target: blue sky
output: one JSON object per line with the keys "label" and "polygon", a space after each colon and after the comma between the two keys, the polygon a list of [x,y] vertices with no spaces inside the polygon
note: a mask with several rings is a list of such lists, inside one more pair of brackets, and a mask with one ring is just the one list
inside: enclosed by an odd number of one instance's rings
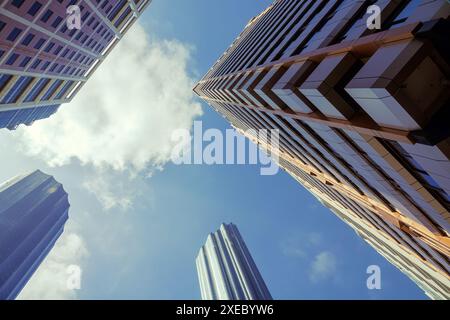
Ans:
{"label": "blue sky", "polygon": [[[195,266],[195,258],[208,233],[217,229],[222,222],[233,222],[238,226],[274,298],[279,299],[422,299],[426,297],[417,286],[384,259],[296,182],[282,171],[274,176],[261,176],[258,166],[243,165],[201,166],[177,166],[160,159],[159,154],[143,154],[145,165],[135,159],[130,160],[130,151],[113,163],[98,157],[103,153],[101,144],[95,155],[76,145],[85,145],[82,133],[75,137],[68,135],[61,143],[58,137],[68,133],[61,123],[75,112],[80,113],[76,102],[71,106],[64,106],[56,117],[28,128],[20,128],[17,133],[0,132],[0,142],[7,152],[0,173],[0,180],[37,168],[54,175],[70,194],[71,218],[65,231],[73,237],[66,237],[25,290],[23,298],[40,298],[49,297],[91,299],[200,299],[200,294]],[[153,56],[177,71],[177,63],[160,56],[183,57],[182,68],[191,82],[183,83],[183,88],[188,88],[203,75],[234,39],[249,20],[271,4],[269,0],[155,0],[139,21],[152,41],[149,45],[158,47]],[[159,109],[158,100],[172,105],[180,101],[187,102],[183,112],[189,115],[179,121],[184,124],[195,118],[202,120],[204,127],[224,130],[230,126],[205,104],[190,95],[190,93],[178,93],[181,100],[161,100],[148,98],[146,108]],[[68,294],[63,290],[51,290],[50,285],[60,286],[61,282],[51,282],[56,271],[71,263],[79,264],[83,268],[82,289]],[[134,143],[133,132],[123,120],[136,104],[124,102],[117,111],[119,115],[115,129],[129,134],[127,140],[114,139],[104,146],[121,154],[121,149]],[[133,152],[140,154],[141,150],[159,144],[151,137],[160,133],[165,124],[164,117],[154,124],[146,126],[145,137]],[[366,286],[366,268],[370,265],[380,265],[382,273],[382,290],[368,290]],[[149,74],[156,73],[162,79],[166,73],[150,62]],[[108,128],[88,131],[98,139]],[[115,124],[113,114],[101,114],[101,118]],[[124,84],[132,86],[136,80],[131,73]],[[203,114],[199,117],[196,107],[202,103]],[[117,59],[116,68],[120,69],[121,61]],[[173,94],[168,88],[167,95]]]}

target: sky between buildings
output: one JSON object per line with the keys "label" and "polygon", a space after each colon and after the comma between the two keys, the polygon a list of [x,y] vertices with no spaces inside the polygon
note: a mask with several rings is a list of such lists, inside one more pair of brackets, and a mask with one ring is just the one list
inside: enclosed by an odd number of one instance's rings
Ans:
{"label": "sky between buildings", "polygon": [[[422,299],[426,297],[417,286],[379,255],[349,228],[283,171],[274,176],[260,176],[260,167],[255,165],[179,166],[170,163],[171,132],[178,128],[190,128],[193,120],[202,120],[204,129],[215,128],[223,131],[229,127],[226,121],[193,95],[191,90],[194,85],[231,43],[251,18],[271,4],[270,0],[154,0],[136,27],[132,29],[71,104],[62,106],[54,117],[14,131],[0,131],[1,156],[0,180],[38,168],[53,176],[64,185],[71,202],[70,218],[63,236],[22,293],[20,298],[137,299],[201,299],[195,267],[195,259],[209,232],[216,230],[222,222],[234,222],[239,228],[272,294],[275,299]],[[81,290],[68,290],[65,285],[67,267],[72,264],[80,265],[83,271]],[[371,265],[379,265],[382,273],[382,290],[368,290],[366,268]]]}

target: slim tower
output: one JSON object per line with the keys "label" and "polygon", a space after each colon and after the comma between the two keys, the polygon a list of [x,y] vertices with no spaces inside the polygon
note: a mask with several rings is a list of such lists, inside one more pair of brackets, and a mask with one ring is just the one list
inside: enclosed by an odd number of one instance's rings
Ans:
{"label": "slim tower", "polygon": [[55,244],[64,229],[64,225],[68,218],[69,203],[67,194],[60,183],[53,178],[39,171],[36,171],[30,174],[16,177],[0,185],[0,300],[13,299],[17,296]]}
{"label": "slim tower", "polygon": [[235,224],[222,224],[219,230],[209,235],[205,244],[200,250],[196,262],[201,291],[202,300],[271,300],[272,298],[256,265],[252,258],[250,253]]}

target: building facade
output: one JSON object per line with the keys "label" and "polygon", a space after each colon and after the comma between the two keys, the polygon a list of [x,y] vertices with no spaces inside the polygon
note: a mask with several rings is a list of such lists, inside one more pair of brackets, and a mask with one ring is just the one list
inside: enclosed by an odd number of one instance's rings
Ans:
{"label": "building facade", "polygon": [[200,286],[202,299],[205,300],[273,300],[258,269],[237,227],[233,224],[222,224],[219,230],[209,235],[205,245],[201,248],[197,258],[196,263]]}
{"label": "building facade", "polygon": [[16,177],[0,185],[0,300],[12,300],[17,296],[50,251],[64,230],[64,225],[68,218],[69,203],[67,194],[60,183],[53,178],[39,171],[36,171],[30,174]]}
{"label": "building facade", "polygon": [[[450,48],[448,40],[450,3],[440,0],[359,1],[349,0],[325,1],[302,1],[277,0],[263,13],[251,20],[239,36],[196,86],[194,91],[227,119],[235,129],[263,148],[278,155],[280,166],[336,213],[378,251],[399,267],[432,297],[438,299],[450,298],[449,258],[450,254],[450,101]],[[279,130],[279,148],[272,147],[268,141],[261,141],[253,134],[255,129]],[[368,28],[371,16],[379,10],[380,28]]]}
{"label": "building facade", "polygon": [[[31,125],[35,120],[44,119],[56,112],[61,104],[70,102],[124,35],[151,2],[151,0],[52,0],[48,1],[22,0],[0,1],[0,128],[14,129],[20,124]],[[79,30],[77,25],[68,23],[73,18],[81,22]],[[72,6],[77,6],[75,11],[68,9]]]}

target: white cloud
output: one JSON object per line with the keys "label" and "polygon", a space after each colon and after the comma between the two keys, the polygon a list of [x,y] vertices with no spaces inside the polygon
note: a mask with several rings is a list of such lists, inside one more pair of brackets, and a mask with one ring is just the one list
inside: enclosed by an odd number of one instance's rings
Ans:
{"label": "white cloud", "polygon": [[[88,252],[84,239],[89,243],[89,251],[103,254],[103,258],[95,257],[96,262],[106,257],[116,262],[129,255],[134,257],[142,253],[130,252],[130,243],[136,239],[132,234],[134,224],[121,214],[113,216],[100,229],[92,227],[104,222],[104,216],[93,214],[99,210],[88,197],[86,191],[94,195],[105,210],[116,209],[127,209],[135,205],[137,209],[152,197],[143,176],[148,177],[157,170],[161,170],[170,158],[172,147],[175,143],[170,140],[174,129],[190,129],[194,119],[201,114],[200,104],[195,101],[192,89],[194,82],[186,70],[190,57],[190,47],[175,41],[149,40],[143,28],[137,24],[123,39],[70,104],[62,105],[58,113],[48,119],[36,122],[30,127],[20,126],[16,132],[4,131],[0,132],[0,152],[5,150],[0,175],[4,179],[9,178],[12,172],[21,173],[24,169],[31,170],[38,168],[56,175],[69,193],[73,207],[77,213],[71,214],[70,223],[80,224],[76,233],[65,232],[18,297],[20,299],[77,299],[77,291],[67,289],[67,268],[71,265],[85,265]],[[143,192],[147,195],[137,204],[132,203]],[[86,283],[86,292],[95,291],[92,284]],[[104,270],[95,270],[96,274],[109,273]],[[80,215],[80,209],[86,210],[86,215]]]}
{"label": "white cloud", "polygon": [[76,290],[68,289],[67,282],[69,275],[68,270],[70,265],[80,265],[85,257],[89,254],[83,239],[75,233],[64,233],[58,241],[53,249],[40,266],[20,294],[17,299],[24,300],[70,299],[77,299],[77,294]]}
{"label": "white cloud", "polygon": [[24,153],[43,159],[49,166],[60,166],[71,163],[76,158],[84,165],[90,164],[98,168],[112,168],[116,170],[140,171],[149,167],[158,167],[170,160],[170,153],[174,144],[171,140],[172,131],[179,128],[190,128],[194,119],[201,114],[201,105],[194,100],[192,89],[194,83],[187,71],[187,64],[190,58],[190,48],[177,41],[165,41],[148,38],[142,26],[136,24],[125,36],[70,104],[62,105],[57,114],[46,120],[38,121],[30,127],[21,126],[15,134],[20,138]]}
{"label": "white cloud", "polygon": [[283,254],[289,257],[293,257],[306,258],[308,257],[308,251],[313,248],[321,244],[322,240],[322,234],[315,232],[309,232],[307,233],[299,233],[292,236],[286,239],[281,245],[282,250]]}
{"label": "white cloud", "polygon": [[106,174],[99,174],[84,181],[83,186],[87,191],[95,196],[102,206],[105,212],[114,208],[118,208],[125,211],[131,207],[134,198],[136,197],[135,190],[129,188],[130,183],[125,184],[120,180],[112,181],[114,178]]}
{"label": "white cloud", "polygon": [[326,280],[330,278],[333,278],[337,271],[337,261],[335,255],[328,251],[323,251],[315,256],[311,264],[310,274],[309,274],[311,282],[317,282]]}

